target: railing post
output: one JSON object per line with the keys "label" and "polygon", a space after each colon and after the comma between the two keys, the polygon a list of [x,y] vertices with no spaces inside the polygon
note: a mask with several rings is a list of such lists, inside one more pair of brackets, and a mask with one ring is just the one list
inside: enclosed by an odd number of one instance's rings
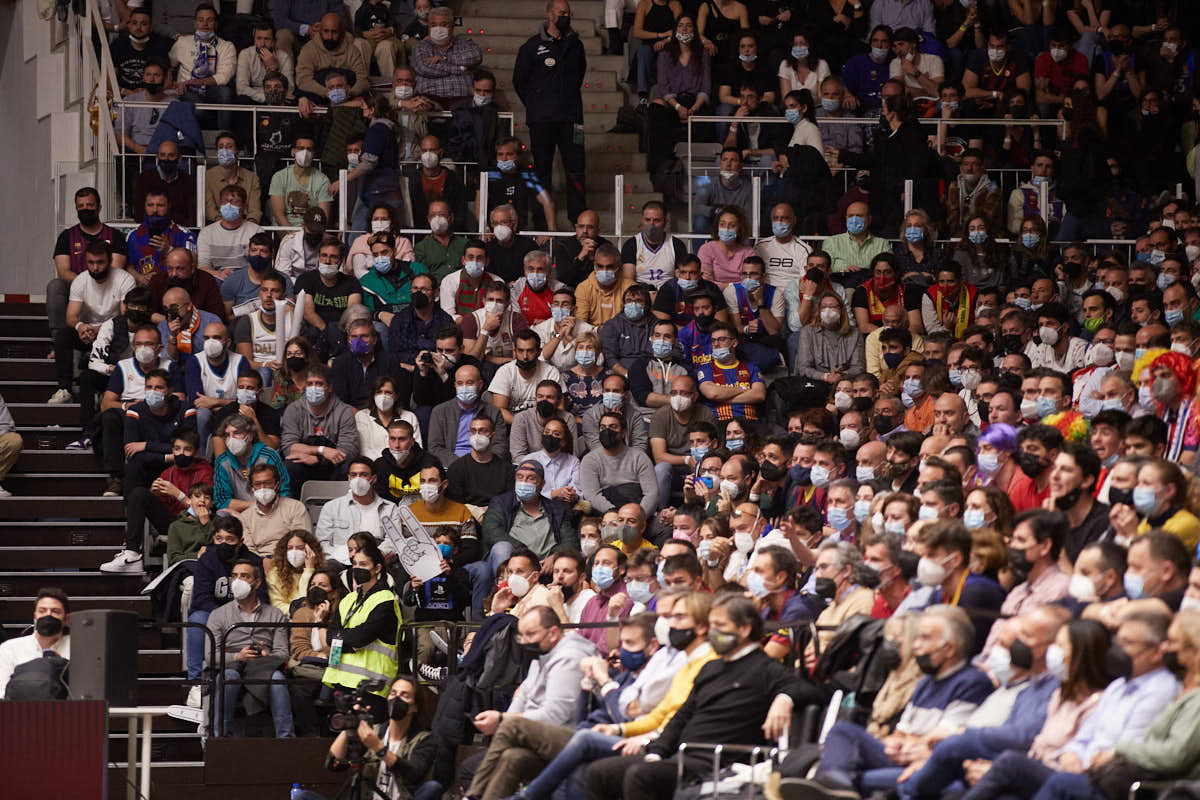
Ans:
{"label": "railing post", "polygon": [[488,174],[487,170],[481,170],[479,177],[478,205],[477,209],[478,219],[478,232],[481,236],[486,233],[487,220],[488,194]]}
{"label": "railing post", "polygon": [[1175,199],[1178,201],[1184,199],[1183,188],[1182,182],[1177,182],[1176,186]]}
{"label": "railing post", "polygon": [[614,239],[619,240],[623,233],[624,180],[625,176],[621,173],[614,174],[614,209],[615,213],[614,220]]}
{"label": "railing post", "polygon": [[196,163],[195,187],[196,191],[196,224],[198,228],[203,228],[205,224],[205,212],[206,192],[205,188],[206,170],[206,165],[200,161],[198,156]]}
{"label": "railing post", "polygon": [[756,175],[752,178],[751,233],[752,239],[757,239],[761,228],[762,210],[762,175]]}
{"label": "railing post", "polygon": [[905,215],[912,210],[914,203],[914,182],[911,178],[904,181],[903,196],[903,206]]}
{"label": "railing post", "polygon": [[686,183],[685,190],[687,197],[687,219],[685,229],[689,234],[692,230],[693,208],[693,186],[692,182],[693,168],[693,121],[690,115],[686,121],[687,137],[685,179]]}
{"label": "railing post", "polygon": [[347,212],[349,188],[347,178],[348,170],[343,168],[338,171],[338,180],[340,189],[338,195],[339,233],[344,235],[348,231],[347,222]]}
{"label": "railing post", "polygon": [[1049,185],[1048,181],[1040,184],[1038,188],[1039,198],[1039,207],[1040,213],[1049,233],[1050,220],[1049,197]]}

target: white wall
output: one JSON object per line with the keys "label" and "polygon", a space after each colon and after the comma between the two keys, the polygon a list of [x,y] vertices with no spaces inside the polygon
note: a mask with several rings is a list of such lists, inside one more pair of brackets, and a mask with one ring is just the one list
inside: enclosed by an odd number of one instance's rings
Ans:
{"label": "white wall", "polygon": [[51,116],[38,117],[36,65],[41,56],[26,61],[26,52],[48,52],[49,34],[47,22],[40,26],[46,37],[41,47],[30,48],[23,29],[30,28],[23,6],[32,5],[35,0],[0,0],[0,95],[3,99],[4,113],[0,113],[0,214],[0,292],[41,294],[53,272],[51,259],[56,233],[53,217],[54,184],[51,178]]}

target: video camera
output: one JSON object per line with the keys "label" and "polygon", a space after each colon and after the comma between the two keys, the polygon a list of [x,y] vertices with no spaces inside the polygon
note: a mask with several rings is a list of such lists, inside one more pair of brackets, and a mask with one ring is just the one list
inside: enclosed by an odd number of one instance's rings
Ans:
{"label": "video camera", "polygon": [[372,714],[370,696],[386,688],[386,681],[364,679],[353,691],[339,691],[334,693],[335,712],[330,716],[330,726],[334,734],[343,730],[346,734],[346,761],[350,763],[360,762],[364,754],[364,749],[357,731],[360,722],[367,722],[370,726],[377,723]]}

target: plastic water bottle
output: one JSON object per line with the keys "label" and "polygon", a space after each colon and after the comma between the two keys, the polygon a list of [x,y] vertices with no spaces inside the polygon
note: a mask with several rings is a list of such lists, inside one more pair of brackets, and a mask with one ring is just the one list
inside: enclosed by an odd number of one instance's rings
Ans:
{"label": "plastic water bottle", "polygon": [[290,792],[290,800],[299,800],[301,796],[302,792],[301,787],[299,783],[293,783]]}

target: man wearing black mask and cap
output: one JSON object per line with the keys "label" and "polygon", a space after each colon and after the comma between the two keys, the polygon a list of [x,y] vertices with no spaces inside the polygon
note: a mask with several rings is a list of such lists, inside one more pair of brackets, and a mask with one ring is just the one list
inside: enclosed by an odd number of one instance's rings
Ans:
{"label": "man wearing black mask and cap", "polygon": [[34,623],[34,632],[27,636],[11,639],[0,645],[0,698],[4,697],[14,670],[17,666],[42,657],[48,652],[69,661],[70,655],[70,636],[64,632],[69,622],[69,603],[67,595],[59,588],[42,588],[37,593],[33,617]]}

